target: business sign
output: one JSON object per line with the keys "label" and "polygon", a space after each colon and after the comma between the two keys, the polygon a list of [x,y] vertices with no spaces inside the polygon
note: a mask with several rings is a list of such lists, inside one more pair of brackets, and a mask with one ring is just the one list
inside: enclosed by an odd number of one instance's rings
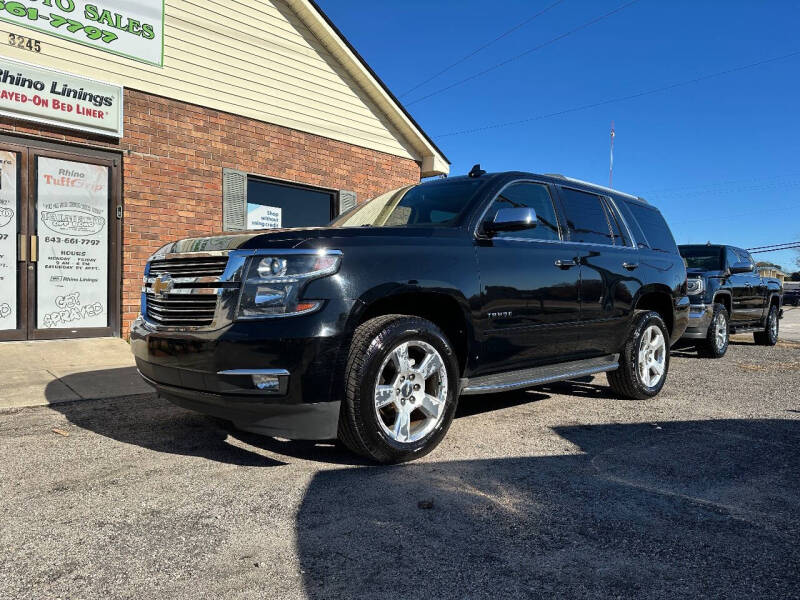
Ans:
{"label": "business sign", "polygon": [[17,198],[17,156],[15,152],[0,151],[0,330],[13,330],[17,328],[17,243],[18,225],[17,211],[18,207]]}
{"label": "business sign", "polygon": [[260,204],[248,203],[247,218],[247,229],[256,230],[278,228],[282,227],[282,209],[278,207],[265,206]]}
{"label": "business sign", "polygon": [[37,326],[42,329],[57,328],[107,327],[108,323],[108,240],[109,172],[106,166],[38,157],[37,212],[37,229],[39,244],[39,256],[37,266]]}
{"label": "business sign", "polygon": [[82,0],[19,0],[15,1],[0,1],[0,20],[70,40],[85,45],[147,63],[159,66],[163,65],[164,19],[164,0],[138,0],[134,2],[123,0],[104,0],[100,2],[86,2]]}
{"label": "business sign", "polygon": [[0,114],[116,137],[123,137],[123,87],[32,65],[22,62],[0,57]]}

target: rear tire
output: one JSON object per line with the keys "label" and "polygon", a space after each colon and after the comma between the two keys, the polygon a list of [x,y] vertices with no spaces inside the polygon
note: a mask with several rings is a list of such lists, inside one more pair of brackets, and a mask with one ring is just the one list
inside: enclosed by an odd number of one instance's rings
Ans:
{"label": "rear tire", "polygon": [[729,322],[727,310],[722,304],[715,303],[713,306],[713,312],[711,322],[705,339],[696,343],[696,347],[699,355],[704,357],[713,359],[722,358],[726,353],[729,343]]}
{"label": "rear tire", "polygon": [[764,331],[754,333],[753,335],[755,344],[769,346],[773,346],[778,342],[779,330],[778,308],[774,303],[770,308],[767,318]]}
{"label": "rear tire", "polygon": [[454,417],[458,398],[459,372],[456,356],[444,333],[434,323],[418,317],[402,315],[385,315],[368,320],[357,328],[350,346],[346,368],[345,395],[340,412],[338,437],[350,450],[381,463],[397,463],[416,459],[432,451],[444,437]]}
{"label": "rear tire", "polygon": [[637,311],[628,337],[621,351],[618,369],[608,372],[607,376],[612,390],[623,398],[634,399],[646,399],[656,396],[662,388],[666,380],[669,364],[669,334],[662,318],[656,311]]}

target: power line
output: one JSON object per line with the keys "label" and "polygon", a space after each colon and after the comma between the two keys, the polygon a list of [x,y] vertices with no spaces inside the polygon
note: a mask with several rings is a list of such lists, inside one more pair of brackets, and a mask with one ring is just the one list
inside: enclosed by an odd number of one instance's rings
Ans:
{"label": "power line", "polygon": [[791,178],[800,178],[800,173],[785,173],[783,174],[775,175],[752,177],[748,179],[734,180],[726,180],[708,181],[694,185],[686,186],[677,186],[666,188],[654,188],[643,190],[641,194],[664,193],[678,193],[689,190],[697,190],[707,188],[716,188],[720,186],[741,185],[751,185],[766,181],[773,182],[777,180]]}
{"label": "power line", "polygon": [[642,195],[650,199],[654,199],[663,200],[673,198],[689,198],[699,196],[705,197],[723,195],[730,195],[748,192],[772,192],[800,187],[800,180],[793,181],[765,183],[734,187],[735,186],[727,187],[723,184],[718,187],[709,186],[697,188],[693,190],[688,188],[684,191],[680,191],[657,193],[649,192],[651,193],[642,192]]}
{"label": "power line", "polygon": [[795,51],[790,53],[705,75],[667,85],[589,104],[524,119],[488,125],[482,127],[436,135],[435,137],[440,138],[479,132],[487,130],[523,124],[535,121],[593,108],[662,92],[688,85],[752,68],[800,55],[800,51]]}
{"label": "power line", "polygon": [[759,250],[749,250],[750,254],[763,253],[776,252],[785,250],[800,249],[800,243],[795,245],[777,249]]}
{"label": "power line", "polygon": [[556,1],[535,14],[502,33],[498,36],[467,54],[433,75],[404,92],[399,95],[405,96],[419,88],[466,61],[485,49],[526,25],[563,2],[565,0],[556,0]]}
{"label": "power line", "polygon": [[586,22],[541,44],[471,75],[410,102],[406,103],[407,107],[415,104],[482,76],[490,72],[517,60],[522,57],[539,50],[603,20],[639,1],[640,0],[630,0],[630,1],[600,16]]}
{"label": "power line", "polygon": [[696,218],[680,221],[669,221],[673,225],[677,225],[708,221],[726,221],[756,214],[760,215],[775,212],[792,210],[798,208],[797,204],[792,206],[775,207],[767,210],[762,209],[735,214],[720,216],[715,216],[704,218]]}
{"label": "power line", "polygon": [[767,248],[774,248],[777,246],[789,246],[800,245],[800,241],[795,241],[786,243],[778,244],[774,244],[749,248],[747,250],[749,251],[766,249]]}

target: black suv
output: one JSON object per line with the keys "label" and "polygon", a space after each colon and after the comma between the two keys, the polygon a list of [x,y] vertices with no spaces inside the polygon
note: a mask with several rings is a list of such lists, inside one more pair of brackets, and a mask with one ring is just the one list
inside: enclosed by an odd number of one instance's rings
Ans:
{"label": "black suv", "polygon": [[488,174],[476,169],[468,176],[429,181],[388,192],[344,214],[324,228],[270,230],[182,240],[163,247],[148,259],[140,313],[130,338],[140,373],[165,397],[179,405],[228,419],[243,430],[295,439],[340,439],[351,449],[381,462],[397,462],[421,456],[437,445],[449,428],[460,395],[499,392],[604,372],[619,396],[642,399],[657,395],[666,380],[671,345],[682,336],[688,321],[685,268],[668,226],[657,209],[638,198],[568,178],[517,172]]}
{"label": "black suv", "polygon": [[688,275],[687,288],[691,303],[689,324],[683,338],[694,342],[699,354],[711,358],[720,358],[727,352],[730,333],[753,332],[755,343],[771,346],[777,343],[783,288],[779,279],[760,277],[750,252],[733,246],[705,244],[701,245],[681,245],[679,249],[686,262]]}

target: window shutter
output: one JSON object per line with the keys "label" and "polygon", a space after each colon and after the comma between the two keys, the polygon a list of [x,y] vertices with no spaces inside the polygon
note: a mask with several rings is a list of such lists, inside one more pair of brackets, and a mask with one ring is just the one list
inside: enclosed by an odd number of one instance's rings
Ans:
{"label": "window shutter", "polygon": [[225,168],[223,171],[223,231],[236,231],[245,230],[247,222],[246,218],[247,210],[247,173],[232,169]]}
{"label": "window shutter", "polygon": [[339,190],[339,215],[355,207],[357,202],[356,192],[352,191],[344,190]]}

